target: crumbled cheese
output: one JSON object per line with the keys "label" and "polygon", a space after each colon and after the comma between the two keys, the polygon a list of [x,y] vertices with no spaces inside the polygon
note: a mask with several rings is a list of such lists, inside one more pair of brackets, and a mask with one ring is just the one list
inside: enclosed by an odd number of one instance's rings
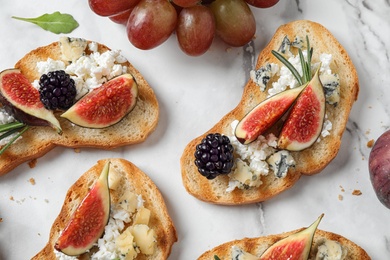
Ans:
{"label": "crumbled cheese", "polygon": [[[37,68],[39,75],[46,74],[51,71],[59,70],[63,70],[70,75],[75,82],[77,93],[76,99],[80,98],[91,90],[100,86],[104,83],[115,77],[126,73],[128,68],[123,63],[127,62],[126,58],[121,54],[120,50],[109,50],[103,53],[98,53],[98,45],[95,41],[88,44],[88,48],[92,53],[88,55],[83,54],[68,65],[63,62],[49,58],[45,61],[37,62]],[[33,82],[33,86],[38,89],[39,87],[39,79],[37,79]]]}
{"label": "crumbled cheese", "polygon": [[[66,67],[65,63],[63,61],[59,60],[54,60],[50,58],[49,58],[45,61],[41,61],[37,62],[36,67],[39,75],[45,74],[51,71],[62,70],[64,70]],[[39,85],[34,83],[34,86],[39,86]],[[38,79],[36,83],[40,82],[39,81],[39,79]]]}
{"label": "crumbled cheese", "polygon": [[87,42],[86,40],[81,38],[65,37],[60,37],[59,44],[60,42],[60,48],[62,53],[62,57],[63,59],[68,61],[72,61],[76,60],[83,55],[87,46]]}
{"label": "crumbled cheese", "polygon": [[[293,88],[298,86],[298,82],[292,73],[286,66],[282,65],[280,69],[279,69],[277,64],[269,63],[256,70],[252,70],[250,73],[251,78],[259,87],[261,91],[265,91],[268,83],[272,77],[276,75],[279,77],[277,81],[272,83],[272,87],[268,88],[268,97],[272,96],[289,88]],[[327,103],[337,105],[340,98],[340,89],[339,78],[337,74],[333,74],[330,66],[332,59],[332,54],[321,53],[319,57],[320,62],[311,65],[312,74],[320,67],[319,75],[325,91]],[[291,47],[300,48],[300,49],[304,47],[303,40],[298,37],[296,37],[292,43],[287,36],[285,36],[277,52],[283,53],[293,67],[297,70],[300,75],[302,75],[302,68],[299,55],[293,55],[290,49]],[[307,60],[307,50],[301,50],[305,60]]]}
{"label": "crumbled cheese", "polygon": [[277,178],[284,178],[287,174],[290,167],[295,167],[295,161],[294,159],[288,151],[284,150],[280,150],[271,155],[267,160],[267,162]]}
{"label": "crumbled cheese", "polygon": [[88,45],[89,50],[93,52],[97,52],[98,50],[98,46],[97,42],[90,42]]}
{"label": "crumbled cheese", "polygon": [[266,88],[268,83],[273,76],[279,71],[279,67],[277,64],[273,63],[269,63],[264,66],[260,68],[257,70],[251,70],[250,72],[250,76],[253,81],[258,85],[259,85],[261,91],[265,91]]}
{"label": "crumbled cheese", "polygon": [[231,251],[231,260],[256,260],[259,258],[247,252],[242,250],[242,249],[237,246],[232,246]]}
{"label": "crumbled cheese", "polygon": [[14,117],[10,115],[5,111],[4,107],[0,107],[0,123],[1,125],[11,123],[15,121]]}
{"label": "crumbled cheese", "polygon": [[[270,170],[270,166],[266,159],[277,151],[277,137],[272,134],[265,136],[261,135],[252,143],[245,145],[241,144],[234,135],[234,130],[238,124],[238,120],[234,120],[231,124],[232,130],[232,134],[229,138],[234,148],[235,154],[238,158],[236,158],[234,166],[229,176],[229,183],[226,192],[231,192],[236,188],[243,189],[247,189],[251,187],[258,187],[262,184],[261,177],[269,174]],[[287,168],[294,165],[292,162]],[[290,152],[285,151],[287,155]]]}
{"label": "crumbled cheese", "polygon": [[327,119],[325,119],[323,125],[322,131],[321,133],[321,137],[323,137],[323,138],[330,135],[330,131],[331,131],[333,126],[331,121]]}
{"label": "crumbled cheese", "polygon": [[342,248],[341,244],[336,241],[330,240],[325,240],[319,247],[318,245],[318,250],[316,255],[315,260],[341,260],[345,258],[346,253],[345,249]]}
{"label": "crumbled cheese", "polygon": [[[287,67],[283,65],[280,69],[278,75],[279,77],[277,81],[272,83],[272,86],[268,91],[269,96],[272,96],[283,91],[287,89],[287,87],[292,88],[298,87],[299,85],[298,81],[296,80],[294,76],[291,72]],[[294,55],[296,56],[292,56],[288,58],[288,60],[294,67],[299,73],[301,76],[302,74],[302,69],[299,55]],[[304,50],[302,52],[305,59],[307,58],[307,52],[308,51]]]}
{"label": "crumbled cheese", "polygon": [[[5,111],[4,107],[1,107],[0,110],[0,125],[11,123],[16,121],[14,117],[10,115]],[[0,146],[6,145],[8,143],[18,134],[16,133],[15,133],[0,140]],[[20,136],[18,139],[21,138]]]}

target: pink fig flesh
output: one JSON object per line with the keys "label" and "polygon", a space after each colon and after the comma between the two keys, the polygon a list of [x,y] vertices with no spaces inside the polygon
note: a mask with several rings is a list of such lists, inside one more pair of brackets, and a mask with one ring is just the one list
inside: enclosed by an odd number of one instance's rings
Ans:
{"label": "pink fig flesh", "polygon": [[133,77],[129,74],[124,74],[108,81],[98,88],[93,90],[87,94],[64,113],[60,115],[75,124],[83,127],[94,128],[104,128],[117,123],[135,107],[138,95],[138,87]]}
{"label": "pink fig flesh", "polygon": [[311,146],[318,138],[321,133],[325,116],[325,97],[324,90],[318,75],[318,71],[297,99],[296,102],[292,108],[290,113],[284,124],[279,137],[278,146],[280,149],[284,149],[292,151],[301,151]]}
{"label": "pink fig flesh", "polygon": [[76,256],[84,253],[91,248],[102,235],[109,218],[110,208],[110,198],[108,182],[109,168],[110,164],[108,161],[105,165],[99,177],[92,187],[70,218],[68,223],[59,237],[54,247],[57,250],[67,255]]}
{"label": "pink fig flesh", "polygon": [[252,142],[258,138],[258,136],[262,134],[275,124],[289,109],[293,104],[299,95],[305,87],[305,85],[300,87],[287,90],[277,94],[267,99],[260,103],[255,107],[246,115],[241,120],[237,126],[235,130],[235,135],[240,142],[244,144],[248,144]]}
{"label": "pink fig flesh", "polygon": [[278,259],[303,260],[308,259],[312,244],[315,232],[323,216],[323,214],[314,222],[308,227],[296,233],[282,239],[278,241],[269,247],[262,255],[259,260],[273,260]]}

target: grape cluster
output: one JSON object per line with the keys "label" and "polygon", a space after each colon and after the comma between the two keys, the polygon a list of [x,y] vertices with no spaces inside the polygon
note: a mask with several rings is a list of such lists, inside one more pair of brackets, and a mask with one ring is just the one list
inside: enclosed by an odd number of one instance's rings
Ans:
{"label": "grape cluster", "polygon": [[148,50],[158,46],[168,39],[172,33],[176,32],[176,35],[180,49],[185,53],[191,56],[198,56],[204,54],[210,47],[216,35],[229,45],[235,47],[242,46],[249,42],[254,36],[256,29],[256,24],[254,16],[249,5],[260,8],[267,8],[276,4],[280,0],[123,0],[119,1],[115,0],[89,0],[89,5],[92,11],[101,16],[109,17],[113,22],[125,25],[128,38],[131,43],[136,47],[143,50]]}

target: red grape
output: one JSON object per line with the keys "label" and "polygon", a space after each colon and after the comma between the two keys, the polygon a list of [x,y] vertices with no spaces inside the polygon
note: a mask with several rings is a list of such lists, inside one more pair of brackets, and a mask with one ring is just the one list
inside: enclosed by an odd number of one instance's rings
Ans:
{"label": "red grape", "polygon": [[89,5],[92,11],[101,16],[110,16],[115,15],[131,8],[135,6],[140,0],[87,0],[89,1]]}
{"label": "red grape", "polygon": [[247,3],[253,6],[260,8],[268,8],[273,6],[279,2],[279,0],[245,0]]}
{"label": "red grape", "polygon": [[183,52],[189,55],[194,56],[198,56],[206,52],[209,48],[212,43],[215,33],[215,20],[213,14],[209,8],[201,5],[185,8],[179,13],[178,22],[176,30],[177,37],[179,45]]}
{"label": "red grape", "polygon": [[134,9],[132,8],[125,11],[115,15],[109,17],[110,20],[116,23],[126,25],[131,12]]}
{"label": "red grape", "polygon": [[127,33],[129,41],[137,48],[145,50],[151,49],[159,45],[169,38],[176,26],[177,20],[177,14],[175,9],[169,1],[165,0],[141,0],[135,7],[131,13],[127,25]]}
{"label": "red grape", "polygon": [[256,31],[256,24],[255,19],[252,12],[247,4],[244,0],[217,0],[211,3],[210,7],[216,19],[216,30],[219,37],[225,42],[230,45],[235,47],[242,46],[249,42],[253,37]]}
{"label": "red grape", "polygon": [[173,2],[174,3],[179,6],[184,7],[188,7],[195,6],[196,4],[200,2],[200,0],[172,0]]}

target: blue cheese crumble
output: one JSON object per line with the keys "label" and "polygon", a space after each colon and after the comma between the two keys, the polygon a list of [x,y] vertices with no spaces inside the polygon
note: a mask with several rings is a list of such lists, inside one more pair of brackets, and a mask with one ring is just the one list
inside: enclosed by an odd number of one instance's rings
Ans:
{"label": "blue cheese crumble", "polygon": [[259,258],[252,254],[243,250],[237,246],[232,246],[231,249],[231,260],[255,260],[259,259]]}
{"label": "blue cheese crumble", "polygon": [[[285,177],[289,167],[295,166],[294,160],[291,156],[287,156],[288,159],[285,164],[280,163],[279,166],[272,162],[271,164],[266,160],[272,157],[277,151],[277,137],[273,134],[269,134],[266,136],[261,135],[252,143],[245,145],[241,144],[234,135],[234,130],[238,124],[238,120],[234,120],[231,124],[232,134],[229,138],[234,148],[235,154],[235,163],[230,174],[228,174],[229,178],[229,183],[226,192],[232,192],[235,188],[244,189],[248,189],[254,187],[259,187],[262,183],[261,176],[267,176],[272,170],[277,178],[281,178]],[[290,155],[288,151],[284,151],[286,155]],[[278,172],[282,172],[286,171],[284,175]]]}
{"label": "blue cheese crumble", "polygon": [[[252,70],[250,73],[251,78],[259,87],[262,92],[266,91],[267,86],[270,81],[272,82],[268,90],[268,97],[284,91],[288,88],[293,88],[298,87],[299,84],[289,69],[283,65],[279,68],[278,64],[272,63],[268,63],[256,70]],[[325,91],[326,101],[328,104],[337,105],[340,98],[340,85],[339,76],[331,71],[330,65],[332,60],[332,54],[321,53],[319,57],[319,63],[313,63],[311,69],[313,74],[320,67],[319,75]],[[303,41],[298,37],[292,42],[285,36],[278,51],[284,54],[287,59],[299,73],[301,75],[303,74],[299,55],[293,55],[290,49],[291,47],[298,48],[303,48]],[[301,50],[305,60],[307,60],[307,50]],[[273,77],[277,77],[277,79],[271,80]]]}
{"label": "blue cheese crumble", "polygon": [[318,246],[318,250],[316,255],[315,260],[341,260],[345,259],[347,253],[345,249],[343,248],[339,242],[331,240],[325,240],[323,243]]}

